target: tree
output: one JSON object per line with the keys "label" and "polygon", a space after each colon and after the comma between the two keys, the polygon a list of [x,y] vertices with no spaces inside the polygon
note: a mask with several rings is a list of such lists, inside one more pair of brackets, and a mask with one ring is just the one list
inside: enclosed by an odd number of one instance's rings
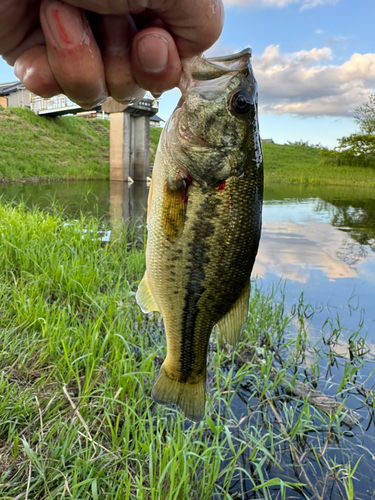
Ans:
{"label": "tree", "polygon": [[338,139],[339,145],[333,150],[329,150],[325,148],[320,148],[320,153],[324,162],[333,165],[347,165],[369,167],[375,168],[375,95],[370,95],[367,102],[354,110],[354,116],[355,120],[359,125],[360,129],[359,133],[352,134],[349,136]]}
{"label": "tree", "polygon": [[342,164],[356,165],[361,166],[375,166],[375,134],[353,134],[349,136],[339,139],[339,146],[335,148],[339,155]]}
{"label": "tree", "polygon": [[375,135],[375,95],[370,95],[368,101],[359,107],[355,108],[354,113],[355,121],[359,124],[361,132],[366,135]]}

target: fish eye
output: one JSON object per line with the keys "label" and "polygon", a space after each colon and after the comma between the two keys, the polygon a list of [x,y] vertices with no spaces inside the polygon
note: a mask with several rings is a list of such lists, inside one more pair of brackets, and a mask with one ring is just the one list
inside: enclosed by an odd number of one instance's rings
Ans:
{"label": "fish eye", "polygon": [[230,110],[232,110],[236,113],[241,115],[247,113],[250,109],[252,104],[252,100],[250,94],[247,92],[243,90],[239,91],[233,95],[230,101]]}

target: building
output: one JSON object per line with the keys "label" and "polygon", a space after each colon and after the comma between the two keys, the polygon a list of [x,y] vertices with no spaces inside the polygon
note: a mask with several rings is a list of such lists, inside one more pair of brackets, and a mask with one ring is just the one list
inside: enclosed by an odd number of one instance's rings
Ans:
{"label": "building", "polygon": [[[86,118],[108,118],[108,114],[104,112],[101,105],[99,105],[90,110],[84,110],[66,96],[62,94],[54,96],[50,98],[42,98],[28,91],[20,81],[6,83],[0,84],[0,106],[5,107],[25,107],[31,109],[35,114],[48,116],[52,117],[67,114],[80,116]],[[149,116],[149,111],[158,112],[158,100],[153,97],[148,91],[140,101],[128,105],[130,111],[134,114],[138,114],[142,115],[142,110],[146,111]],[[156,115],[151,116],[150,125],[155,126],[160,126],[165,121]]]}
{"label": "building", "polygon": [[30,93],[23,85],[19,80],[18,81],[0,84],[0,105],[4,107],[26,107],[30,108]]}
{"label": "building", "polygon": [[150,126],[162,127],[164,125],[165,121],[166,120],[161,119],[159,116],[155,115],[154,116],[150,118]]}

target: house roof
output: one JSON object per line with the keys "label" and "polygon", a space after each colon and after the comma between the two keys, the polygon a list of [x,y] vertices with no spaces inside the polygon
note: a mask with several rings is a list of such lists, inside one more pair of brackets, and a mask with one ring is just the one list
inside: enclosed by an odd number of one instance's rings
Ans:
{"label": "house roof", "polygon": [[165,120],[161,119],[159,116],[155,115],[150,118],[151,120],[152,121],[161,122],[165,122]]}
{"label": "house roof", "polygon": [[25,89],[24,85],[19,81],[15,81],[17,82],[12,82],[4,83],[0,84],[0,96],[4,96],[17,91],[18,90],[20,90]]}

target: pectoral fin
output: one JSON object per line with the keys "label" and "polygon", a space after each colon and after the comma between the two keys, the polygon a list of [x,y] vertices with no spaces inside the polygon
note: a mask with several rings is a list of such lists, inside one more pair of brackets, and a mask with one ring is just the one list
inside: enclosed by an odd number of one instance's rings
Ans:
{"label": "pectoral fin", "polygon": [[220,336],[224,343],[233,346],[235,345],[237,341],[247,317],[249,306],[250,284],[250,280],[244,288],[240,296],[226,315],[225,315],[218,321],[217,325]]}
{"label": "pectoral fin", "polygon": [[136,299],[138,304],[144,313],[146,313],[159,310],[149,286],[147,271],[146,271],[138,287],[136,295]]}
{"label": "pectoral fin", "polygon": [[171,187],[167,182],[164,186],[163,197],[163,202],[161,218],[165,236],[170,240],[174,240],[179,237],[180,237],[183,231],[185,222],[187,206],[187,185],[184,179],[180,180]]}

